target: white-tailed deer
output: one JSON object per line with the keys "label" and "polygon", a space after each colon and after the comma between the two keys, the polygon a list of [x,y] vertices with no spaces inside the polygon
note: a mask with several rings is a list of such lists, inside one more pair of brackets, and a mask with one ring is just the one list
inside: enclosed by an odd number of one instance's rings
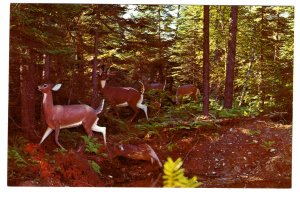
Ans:
{"label": "white-tailed deer", "polygon": [[106,127],[99,127],[97,124],[98,119],[97,114],[102,113],[104,102],[104,98],[101,102],[100,106],[96,110],[89,106],[84,104],[70,105],[54,105],[53,102],[52,91],[56,91],[61,88],[61,84],[55,84],[57,85],[49,84],[45,84],[38,86],[38,90],[43,93],[43,106],[44,116],[48,127],[45,132],[40,142],[41,145],[44,140],[48,137],[53,130],[55,130],[55,142],[60,148],[65,149],[61,145],[58,140],[60,129],[65,128],[71,128],[83,125],[84,128],[88,136],[92,136],[94,131],[102,133],[103,135],[105,146],[106,144]]}
{"label": "white-tailed deer", "polygon": [[178,87],[176,93],[176,104],[179,104],[182,100],[183,96],[187,96],[191,95],[192,98],[196,101],[197,101],[197,94],[199,93],[198,89],[195,85],[191,84],[186,84],[188,85],[183,85]]}
{"label": "white-tailed deer", "polygon": [[146,117],[148,121],[147,106],[141,103],[143,102],[144,87],[143,83],[139,81],[141,83],[142,87],[140,92],[137,90],[131,87],[115,87],[107,86],[106,84],[106,80],[107,80],[109,76],[110,68],[109,69],[105,71],[100,68],[99,77],[100,75],[101,85],[101,91],[106,101],[112,106],[118,117],[119,117],[119,114],[117,110],[117,107],[124,107],[129,106],[133,109],[134,113],[130,121],[132,122],[138,113],[140,108],[141,109],[143,110],[146,116]]}
{"label": "white-tailed deer", "polygon": [[120,156],[131,159],[136,160],[151,161],[152,165],[155,161],[161,168],[162,166],[162,164],[154,150],[153,151],[152,147],[147,144],[139,144],[135,145],[129,144],[121,144],[117,145],[112,145],[108,150],[109,155],[111,159],[113,159]]}
{"label": "white-tailed deer", "polygon": [[159,83],[145,83],[145,88],[147,91],[150,90],[157,90],[164,91],[165,89],[166,84],[166,80],[165,79],[164,84],[157,82]]}

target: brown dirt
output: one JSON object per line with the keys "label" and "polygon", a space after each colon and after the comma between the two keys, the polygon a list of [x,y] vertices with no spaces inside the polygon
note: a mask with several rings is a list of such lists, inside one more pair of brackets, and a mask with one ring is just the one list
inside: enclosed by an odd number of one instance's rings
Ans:
{"label": "brown dirt", "polygon": [[[142,136],[138,139],[130,140],[125,143],[136,145],[143,143],[149,144],[155,151],[162,163],[166,161],[167,157],[172,157],[174,161],[180,156],[184,162],[185,175],[189,177],[196,176],[203,183],[200,187],[213,188],[291,188],[292,130],[291,125],[278,124],[266,118],[240,118],[219,121],[217,127],[175,131],[160,131],[159,135],[148,136]],[[20,169],[15,166],[9,166],[9,169],[21,174],[25,178],[9,178],[8,185],[37,186],[89,186],[138,187],[162,187],[162,177],[163,171],[161,167],[146,160],[135,160],[129,157],[123,156],[113,158],[88,154],[71,150],[65,153],[48,152],[51,146],[37,147],[33,145],[28,145],[27,150],[36,161],[36,165]],[[111,144],[119,144],[125,134],[116,133],[108,134],[108,149]],[[101,168],[101,174],[96,173],[90,166],[88,160],[96,162]],[[102,149],[103,154],[108,151],[106,149]],[[45,151],[49,158],[45,159]],[[32,151],[30,147],[35,150],[39,149],[39,151]]]}

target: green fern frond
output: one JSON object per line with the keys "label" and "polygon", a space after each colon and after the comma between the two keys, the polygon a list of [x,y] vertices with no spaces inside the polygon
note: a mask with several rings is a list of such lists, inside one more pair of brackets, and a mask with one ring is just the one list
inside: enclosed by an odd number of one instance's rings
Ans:
{"label": "green fern frond", "polygon": [[101,144],[97,142],[97,138],[87,136],[83,135],[85,136],[81,136],[81,137],[84,141],[86,143],[85,150],[86,152],[93,153],[97,154],[98,152],[98,150],[102,144]]}
{"label": "green fern frond", "polygon": [[163,179],[164,179],[163,183],[164,187],[168,187],[175,188],[173,187],[180,188],[192,188],[199,187],[201,184],[202,183],[197,181],[197,177],[195,176],[190,179],[184,176],[184,169],[182,168],[183,162],[181,158],[179,158],[174,162],[169,156],[164,164],[164,174]]}

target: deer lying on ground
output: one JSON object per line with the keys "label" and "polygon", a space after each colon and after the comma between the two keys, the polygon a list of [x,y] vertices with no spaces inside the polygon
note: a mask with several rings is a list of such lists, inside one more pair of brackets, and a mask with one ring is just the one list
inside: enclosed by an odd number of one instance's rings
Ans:
{"label": "deer lying on ground", "polygon": [[130,120],[131,123],[137,115],[139,111],[139,108],[143,110],[146,116],[146,117],[148,121],[147,106],[143,104],[142,105],[143,100],[144,88],[144,86],[142,82],[138,82],[141,83],[142,87],[140,92],[137,90],[133,88],[129,87],[114,87],[108,86],[107,87],[106,82],[109,76],[110,68],[106,71],[105,71],[100,68],[99,77],[100,75],[101,87],[101,91],[105,99],[113,108],[119,118],[119,114],[117,110],[117,107],[124,107],[129,106],[133,109],[134,113],[131,119]]}
{"label": "deer lying on ground", "polygon": [[45,132],[40,142],[41,145],[45,139],[50,135],[53,130],[55,130],[55,142],[60,148],[64,149],[58,140],[60,129],[65,128],[71,128],[83,125],[84,128],[88,136],[93,136],[93,131],[99,132],[103,134],[104,142],[106,146],[106,127],[99,127],[97,124],[98,119],[97,115],[103,110],[104,100],[102,100],[100,106],[96,110],[91,107],[87,105],[82,104],[74,105],[53,105],[52,91],[56,91],[60,89],[61,84],[55,84],[57,85],[49,84],[44,84],[39,86],[38,85],[38,90],[43,93],[43,106],[44,116],[48,127]]}
{"label": "deer lying on ground", "polygon": [[135,160],[151,161],[152,165],[155,161],[161,168],[162,166],[162,164],[154,150],[147,144],[140,144],[136,145],[126,144],[121,144],[117,145],[112,145],[108,150],[109,155],[111,159],[113,159],[120,156],[123,157]]}
{"label": "deer lying on ground", "polygon": [[191,84],[186,84],[188,85],[183,85],[178,87],[176,93],[176,104],[177,104],[181,103],[183,96],[188,96],[190,95],[196,102],[197,100],[197,94],[199,93],[198,89],[195,85]]}

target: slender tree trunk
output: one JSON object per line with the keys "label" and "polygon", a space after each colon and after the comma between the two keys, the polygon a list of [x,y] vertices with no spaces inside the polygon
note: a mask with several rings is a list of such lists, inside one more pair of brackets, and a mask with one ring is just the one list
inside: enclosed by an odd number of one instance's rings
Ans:
{"label": "slender tree trunk", "polygon": [[159,79],[161,83],[164,79],[163,70],[163,66],[164,66],[162,62],[162,47],[161,30],[161,24],[160,26],[161,20],[161,5],[159,5],[158,12],[158,36],[160,45],[159,46],[159,55],[158,53],[159,59],[159,64],[157,65],[158,67],[158,69]]}
{"label": "slender tree trunk", "polygon": [[43,77],[43,81],[48,82],[50,81],[50,56],[49,54],[45,54],[44,57],[44,66]]}
{"label": "slender tree trunk", "polygon": [[[24,61],[24,58],[21,62],[20,68],[21,72],[20,79],[21,86],[20,84],[21,92],[21,125],[22,129],[25,134],[30,140],[34,140],[36,136],[35,133],[35,98],[36,94],[35,73],[35,62],[32,61],[28,62],[29,60]],[[28,49],[28,57],[30,57],[30,54]]]}
{"label": "slender tree trunk", "polygon": [[235,56],[236,56],[236,42],[237,24],[238,10],[238,6],[231,6],[231,21],[229,35],[230,33],[228,44],[228,51],[226,69],[226,79],[225,84],[224,103],[224,108],[232,108],[233,102],[233,94],[234,86],[233,88],[234,78]]}
{"label": "slender tree trunk", "polygon": [[99,39],[98,28],[97,28],[95,33],[94,42],[94,55],[93,64],[92,77],[93,91],[93,95],[92,106],[96,108],[99,103],[98,100],[98,89],[97,76],[97,72],[98,58],[97,60],[98,54],[98,43]]}
{"label": "slender tree trunk", "polygon": [[261,13],[260,31],[260,63],[261,68],[259,72],[259,79],[258,90],[259,104],[259,108],[265,109],[264,108],[264,97],[265,99],[264,92],[264,79],[265,73],[264,68],[265,64],[264,47],[265,49],[264,44],[266,44],[264,41],[264,30],[266,25],[265,22],[265,8],[266,7],[262,6]]}
{"label": "slender tree trunk", "polygon": [[[174,79],[173,76],[169,76],[168,78],[169,78],[168,82],[169,86],[169,89],[172,93],[174,83]],[[176,24],[175,33],[174,40],[177,40],[178,34],[178,28],[179,26],[177,22]],[[180,17],[180,5],[178,5],[177,8],[177,19],[181,18]],[[171,67],[173,66],[172,64]]]}
{"label": "slender tree trunk", "polygon": [[204,40],[203,47],[204,45],[203,60],[203,84],[204,88],[203,105],[203,114],[206,116],[210,115],[209,114],[209,66],[210,68],[209,63],[209,6],[205,5],[204,8],[204,30],[203,28],[204,34]]}
{"label": "slender tree trunk", "polygon": [[195,20],[193,20],[193,28],[194,26],[193,31],[193,52],[192,67],[192,73],[193,79],[192,79],[194,86],[196,83],[196,38],[195,29],[196,27]]}
{"label": "slender tree trunk", "polygon": [[[44,83],[49,83],[50,81],[50,76],[51,58],[49,54],[45,54],[43,55],[44,59],[44,65],[42,73],[42,81],[46,82]],[[44,118],[43,107],[42,103],[41,102],[40,109],[41,109],[40,112],[40,120],[41,126],[43,129],[46,125],[46,122]]]}
{"label": "slender tree trunk", "polygon": [[246,77],[242,91],[241,99],[239,105],[239,107],[241,107],[244,101],[244,98],[248,84],[249,78],[250,80],[250,75],[252,67],[252,64],[254,60],[254,48],[252,48],[252,52],[250,61],[248,69],[246,75]]}

